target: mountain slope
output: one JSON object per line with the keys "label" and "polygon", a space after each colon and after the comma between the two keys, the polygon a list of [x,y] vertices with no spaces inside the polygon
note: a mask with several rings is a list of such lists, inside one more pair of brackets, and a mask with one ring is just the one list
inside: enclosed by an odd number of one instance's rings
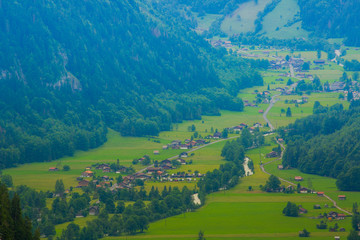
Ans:
{"label": "mountain slope", "polygon": [[[50,0],[52,1],[28,1],[22,2],[0,1],[0,33],[0,125],[0,168],[12,166],[18,163],[50,160],[74,153],[75,149],[85,150],[101,145],[106,139],[107,127],[111,127],[125,135],[141,136],[146,135],[157,135],[160,130],[169,130],[172,122],[178,122],[187,119],[201,118],[201,114],[219,114],[220,107],[232,110],[242,110],[243,106],[241,100],[224,88],[224,83],[213,66],[215,56],[224,57],[223,52],[211,49],[209,44],[194,33],[190,31],[186,21],[176,21],[179,17],[160,12],[161,8],[155,4],[151,14],[147,14],[134,0],[110,1],[87,0],[73,1]],[[230,79],[231,84],[227,84],[228,89],[241,87],[242,83],[254,84],[254,79],[261,85],[262,78],[253,78],[255,72],[249,70],[249,63],[243,62],[236,67],[240,73],[235,79]]]}

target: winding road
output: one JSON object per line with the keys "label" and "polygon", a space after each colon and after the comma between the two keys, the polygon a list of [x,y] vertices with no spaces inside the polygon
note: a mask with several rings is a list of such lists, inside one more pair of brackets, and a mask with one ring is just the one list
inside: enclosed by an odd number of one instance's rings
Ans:
{"label": "winding road", "polygon": [[[267,108],[263,115],[264,120],[267,122],[272,131],[275,129],[267,117],[267,115],[268,113],[277,101],[276,98],[281,94],[277,94],[272,97],[269,107]],[[279,158],[269,162],[262,164],[260,164],[260,169],[265,173],[269,175],[272,175],[264,169],[265,166],[274,162],[282,160],[283,154],[285,150],[285,146],[275,138],[278,144],[281,146],[282,150],[281,155]],[[352,215],[352,213],[342,208],[337,205],[336,201],[329,197],[328,195],[324,194],[324,198],[325,197],[330,201],[331,201],[336,208],[341,211],[349,215]],[[278,177],[281,181],[285,182],[293,186],[297,186],[297,184],[279,177]]]}

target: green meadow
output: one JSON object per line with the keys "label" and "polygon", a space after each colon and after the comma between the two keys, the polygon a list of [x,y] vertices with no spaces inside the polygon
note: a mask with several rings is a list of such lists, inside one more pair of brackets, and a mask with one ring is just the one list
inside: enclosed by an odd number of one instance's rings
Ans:
{"label": "green meadow", "polygon": [[[151,224],[149,230],[145,233],[134,236],[111,238],[106,239],[194,239],[200,230],[204,231],[206,239],[298,239],[298,231],[305,228],[311,232],[312,239],[330,239],[339,236],[345,237],[347,233],[332,233],[327,230],[319,230],[315,227],[321,220],[310,218],[318,216],[321,213],[332,211],[331,207],[330,209],[313,210],[313,205],[318,204],[322,206],[326,204],[332,205],[326,198],[319,197],[314,194],[294,194],[272,193],[265,193],[259,190],[259,185],[264,185],[269,175],[260,171],[259,163],[274,160],[272,159],[265,159],[264,155],[270,151],[274,145],[272,140],[273,136],[268,136],[266,142],[271,145],[248,151],[247,154],[254,162],[255,166],[255,175],[242,178],[240,183],[234,188],[230,190],[209,194],[206,200],[205,206],[194,212],[190,212],[173,217],[161,220]],[[287,217],[283,216],[282,210],[285,206],[287,201],[291,201],[301,205],[310,212],[297,218]],[[350,229],[352,219],[348,218],[345,220],[328,222],[329,227],[337,223],[342,227]],[[248,192],[248,186],[252,186],[254,190]]]}

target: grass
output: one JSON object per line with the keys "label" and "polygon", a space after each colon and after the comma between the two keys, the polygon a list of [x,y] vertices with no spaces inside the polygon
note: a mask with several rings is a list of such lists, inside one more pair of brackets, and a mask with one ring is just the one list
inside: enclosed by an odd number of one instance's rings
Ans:
{"label": "grass", "polygon": [[309,33],[301,27],[301,22],[296,22],[296,23],[286,27],[285,26],[287,23],[292,21],[300,11],[300,9],[296,0],[282,0],[276,7],[275,9],[264,17],[263,24],[263,29],[260,33],[265,35],[270,38],[285,39],[291,39],[299,37],[306,38],[308,37]]}
{"label": "grass", "polygon": [[[139,158],[146,154],[155,160],[162,160],[179,154],[182,150],[161,150],[162,146],[176,139],[183,140],[190,138],[193,133],[187,131],[187,127],[193,124],[202,136],[209,134],[212,126],[214,130],[218,128],[220,132],[223,128],[237,125],[243,122],[249,124],[256,122],[264,122],[261,115],[255,109],[246,109],[245,112],[240,112],[222,111],[222,116],[204,116],[202,120],[188,121],[174,125],[174,131],[161,132],[158,138],[153,139],[134,137],[123,137],[115,131],[109,130],[108,137],[108,141],[101,147],[86,152],[78,151],[72,157],[65,157],[55,161],[38,163],[25,164],[14,168],[3,170],[4,174],[9,174],[13,177],[14,185],[26,185],[35,189],[45,191],[54,189],[56,180],[63,179],[66,188],[77,186],[76,178],[79,177],[86,167],[96,163],[115,163],[118,158],[121,164],[127,166],[132,165],[133,158]],[[217,146],[214,144],[204,150],[197,151],[192,159],[194,160],[194,165],[186,166],[185,171],[190,169],[202,171],[207,171],[215,169],[220,165],[221,161],[217,154],[222,145]],[[61,169],[63,165],[69,165],[71,170],[67,172],[62,171],[54,172],[49,172],[48,168],[56,166]],[[114,178],[118,175],[114,173],[108,173],[104,174],[100,171],[95,171],[99,176],[106,175]],[[141,165],[134,165],[133,167],[138,170],[145,167]],[[153,155],[153,150],[160,150],[160,155]],[[204,161],[200,161],[200,155],[204,155]],[[159,143],[153,141],[153,140],[161,141]],[[212,148],[217,149],[212,152]]]}
{"label": "grass", "polygon": [[263,11],[266,5],[272,1],[270,0],[259,0],[257,5],[252,1],[246,2],[239,5],[239,8],[232,13],[227,16],[222,23],[221,30],[230,36],[234,34],[244,33],[248,32],[252,32],[255,30],[255,26],[254,22],[257,18],[257,14],[261,11]]}
{"label": "grass", "polygon": [[[248,151],[247,154],[255,163],[255,174],[241,179],[241,183],[234,188],[230,190],[214,193],[208,195],[205,206],[194,212],[190,212],[155,222],[151,224],[149,230],[145,233],[134,236],[126,237],[130,239],[194,239],[200,230],[204,231],[206,239],[297,239],[298,231],[304,228],[311,232],[312,239],[326,239],[333,238],[335,235],[346,236],[346,233],[331,233],[326,230],[317,230],[316,225],[321,221],[308,218],[313,217],[327,210],[314,210],[312,205],[317,204],[323,205],[330,203],[327,199],[319,197],[313,194],[295,194],[267,193],[261,192],[257,186],[264,183],[269,176],[260,171],[259,165],[260,161],[269,161],[273,159],[264,159],[264,154],[270,151],[274,145],[272,145]],[[310,212],[298,218],[286,217],[282,215],[282,210],[285,206],[287,201],[291,201],[301,205],[305,208]],[[347,219],[342,221],[336,221],[340,226],[350,230],[351,219]],[[273,135],[266,137],[267,143],[272,143]],[[249,185],[254,186],[254,191],[249,192],[247,189]],[[125,237],[109,238],[106,239],[125,239]],[[328,224],[332,227],[335,223],[335,221]]]}

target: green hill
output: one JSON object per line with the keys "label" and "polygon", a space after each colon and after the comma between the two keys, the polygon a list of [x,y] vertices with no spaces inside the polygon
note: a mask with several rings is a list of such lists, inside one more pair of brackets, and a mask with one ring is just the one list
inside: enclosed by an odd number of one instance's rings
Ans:
{"label": "green hill", "polygon": [[233,77],[224,79],[214,66],[225,66],[222,71],[228,69],[224,63],[224,53],[211,48],[209,44],[191,30],[191,20],[184,19],[183,12],[162,2],[157,4],[141,3],[141,8],[135,0],[113,1],[68,1],[52,0],[48,1],[23,2],[3,1],[0,6],[0,84],[0,168],[12,166],[16,164],[37,161],[48,161],[66,155],[72,155],[76,149],[86,150],[100,145],[106,141],[107,126],[119,131],[125,136],[157,135],[161,130],[169,130],[172,122],[179,122],[185,119],[200,119],[202,114],[218,115],[220,108],[242,111],[243,105],[241,99],[236,98],[237,91],[243,86],[262,83],[261,77],[248,67],[249,64],[243,61],[232,68]]}

